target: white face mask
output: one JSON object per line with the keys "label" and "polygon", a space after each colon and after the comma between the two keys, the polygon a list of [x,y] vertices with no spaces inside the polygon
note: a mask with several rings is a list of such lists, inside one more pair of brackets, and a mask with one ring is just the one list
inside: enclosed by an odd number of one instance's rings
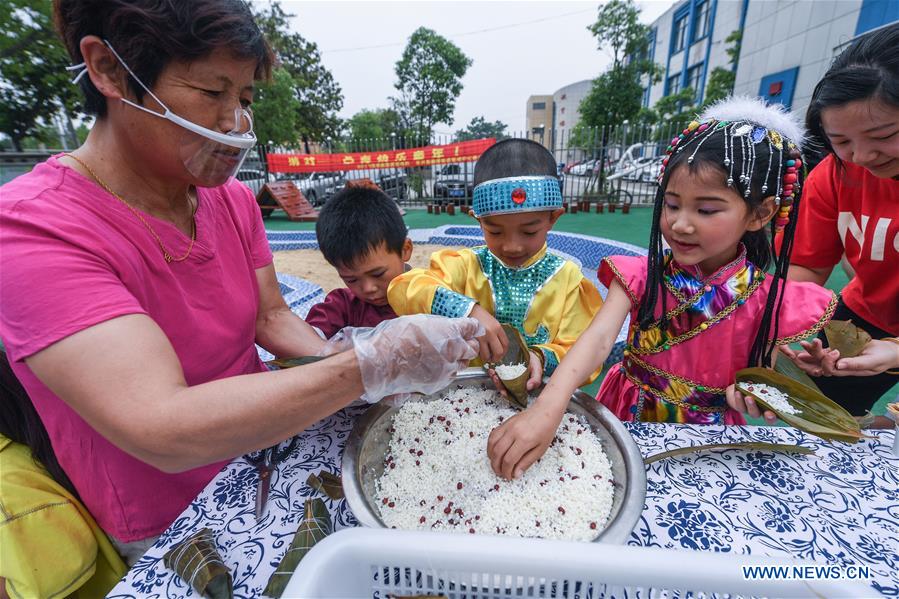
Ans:
{"label": "white face mask", "polygon": [[[224,133],[203,127],[172,112],[136,75],[119,55],[108,41],[104,42],[119,62],[134,79],[165,111],[161,114],[124,98],[120,99],[128,105],[160,118],[165,119],[187,130],[182,138],[180,154],[186,168],[198,181],[201,186],[210,187],[220,185],[237,172],[246,157],[248,151],[256,145],[257,140],[253,130],[252,116],[246,108],[234,107],[234,125],[231,131]],[[77,83],[87,72],[85,63],[68,67],[67,70],[81,70],[72,82]]]}

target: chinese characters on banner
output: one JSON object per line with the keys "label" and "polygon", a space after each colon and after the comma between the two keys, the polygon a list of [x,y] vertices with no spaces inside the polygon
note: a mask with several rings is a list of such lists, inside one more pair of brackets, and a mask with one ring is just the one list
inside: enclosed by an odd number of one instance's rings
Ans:
{"label": "chinese characters on banner", "polygon": [[268,153],[267,158],[269,171],[277,173],[282,172],[302,173],[343,171],[367,169],[416,167],[441,164],[476,161],[483,152],[495,143],[494,137],[445,145],[437,145],[397,150],[330,154]]}

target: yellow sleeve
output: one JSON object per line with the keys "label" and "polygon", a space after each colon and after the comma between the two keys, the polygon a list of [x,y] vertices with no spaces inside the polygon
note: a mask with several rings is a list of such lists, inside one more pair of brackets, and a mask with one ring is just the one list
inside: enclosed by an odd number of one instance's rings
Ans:
{"label": "yellow sleeve", "polygon": [[477,301],[466,295],[467,282],[472,275],[479,274],[483,278],[475,255],[469,249],[455,250],[448,249],[435,252],[431,255],[430,264],[428,269],[416,268],[404,273],[391,281],[388,290],[388,300],[394,311],[400,316],[421,313],[455,317],[467,316]]}
{"label": "yellow sleeve", "polygon": [[[582,333],[588,326],[602,305],[602,298],[593,283],[584,277],[577,266],[567,262],[559,280],[561,288],[546,290],[554,296],[552,314],[546,320],[555,321],[553,328],[555,332],[547,343],[533,346],[542,350],[544,357],[544,373],[549,377]],[[585,384],[594,381],[601,371],[601,367],[593,373]]]}
{"label": "yellow sleeve", "polygon": [[32,511],[5,522],[0,527],[0,576],[6,580],[6,589],[10,597],[31,597],[38,598],[67,596],[82,587],[95,574],[97,555],[97,544],[93,533],[73,503],[60,496],[58,501],[35,506]]}

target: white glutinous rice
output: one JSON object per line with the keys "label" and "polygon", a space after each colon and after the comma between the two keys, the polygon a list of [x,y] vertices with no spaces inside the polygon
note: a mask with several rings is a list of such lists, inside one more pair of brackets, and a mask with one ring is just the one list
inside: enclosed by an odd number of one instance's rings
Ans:
{"label": "white glutinous rice", "polygon": [[798,414],[802,412],[791,405],[789,401],[789,396],[781,391],[776,387],[761,383],[744,382],[740,385],[755,396],[760,398],[766,403],[779,412],[790,414]]}
{"label": "white glutinous rice", "polygon": [[520,376],[527,370],[527,365],[520,363],[518,364],[503,364],[497,365],[494,369],[498,377],[502,380],[513,380]]}
{"label": "white glutinous rice", "polygon": [[408,401],[396,412],[390,429],[391,437],[383,475],[377,480],[375,500],[386,527],[590,541],[604,529],[614,500],[611,466],[599,440],[582,417],[566,413],[547,452],[517,480],[507,481],[493,474],[487,454],[487,441],[491,430],[516,413],[492,390],[462,388],[442,393],[438,399]]}

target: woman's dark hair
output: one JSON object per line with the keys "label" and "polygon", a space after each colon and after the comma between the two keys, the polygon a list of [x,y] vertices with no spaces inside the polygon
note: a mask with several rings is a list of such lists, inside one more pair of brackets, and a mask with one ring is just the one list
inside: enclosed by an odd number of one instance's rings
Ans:
{"label": "woman's dark hair", "polygon": [[[765,199],[774,196],[787,168],[786,161],[800,157],[797,150],[792,150],[784,143],[781,150],[764,141],[749,148],[737,139],[730,145],[732,127],[734,123],[705,135],[694,131],[681,141],[681,151],[672,154],[656,194],[649,248],[646,289],[638,310],[639,326],[644,330],[655,325],[665,326],[667,309],[664,282],[666,260],[662,247],[661,220],[664,207],[664,194],[673,171],[686,167],[693,174],[699,169],[714,169],[725,182],[733,172],[733,189],[746,203],[750,211],[758,213]],[[793,192],[792,215],[782,234],[779,253],[774,249],[775,219],[771,219],[768,230],[746,231],[741,240],[746,249],[747,259],[763,272],[773,265],[772,280],[758,332],[750,352],[749,366],[769,366],[774,346],[773,340],[778,339],[778,319],[796,224],[803,175],[801,167]],[[729,167],[723,166],[726,142],[730,147],[729,156],[732,162]],[[740,181],[740,173],[749,172],[748,182]],[[656,318],[656,307],[661,299],[661,318]]]}
{"label": "woman's dark hair", "polygon": [[553,155],[542,145],[534,141],[522,139],[507,139],[497,142],[483,153],[475,164],[474,173],[474,185],[495,179],[520,176],[557,176],[557,167]]}
{"label": "woman's dark hair", "polygon": [[[256,60],[256,79],[268,79],[274,60],[272,51],[255,21],[247,3],[242,0],[54,0],[54,18],[57,30],[74,64],[83,62],[79,45],[82,38],[91,34],[108,41],[144,84],[152,88],[163,69],[173,61],[189,62],[206,57],[217,49],[227,49],[236,59]],[[106,99],[86,76],[81,78],[80,85],[85,97],[85,112],[102,117],[106,114]],[[129,76],[129,85],[139,102],[146,92]]]}
{"label": "woman's dark hair", "polygon": [[821,118],[823,109],[844,105],[856,101],[876,98],[888,105],[899,108],[899,22],[867,34],[855,41],[837,57],[815,88],[806,115],[806,126],[809,132],[828,152],[833,153],[833,148],[823,129]]}
{"label": "woman's dark hair", "polygon": [[396,203],[381,190],[364,187],[347,187],[333,196],[321,210],[316,225],[316,234],[320,250],[328,262],[335,267],[350,267],[383,244],[389,252],[401,255],[407,235],[407,229]]}
{"label": "woman's dark hair", "polygon": [[60,465],[52,448],[48,434],[29,397],[12,370],[5,351],[0,350],[0,433],[15,442],[25,445],[31,450],[33,458],[46,468],[52,478],[78,498],[76,490]]}

